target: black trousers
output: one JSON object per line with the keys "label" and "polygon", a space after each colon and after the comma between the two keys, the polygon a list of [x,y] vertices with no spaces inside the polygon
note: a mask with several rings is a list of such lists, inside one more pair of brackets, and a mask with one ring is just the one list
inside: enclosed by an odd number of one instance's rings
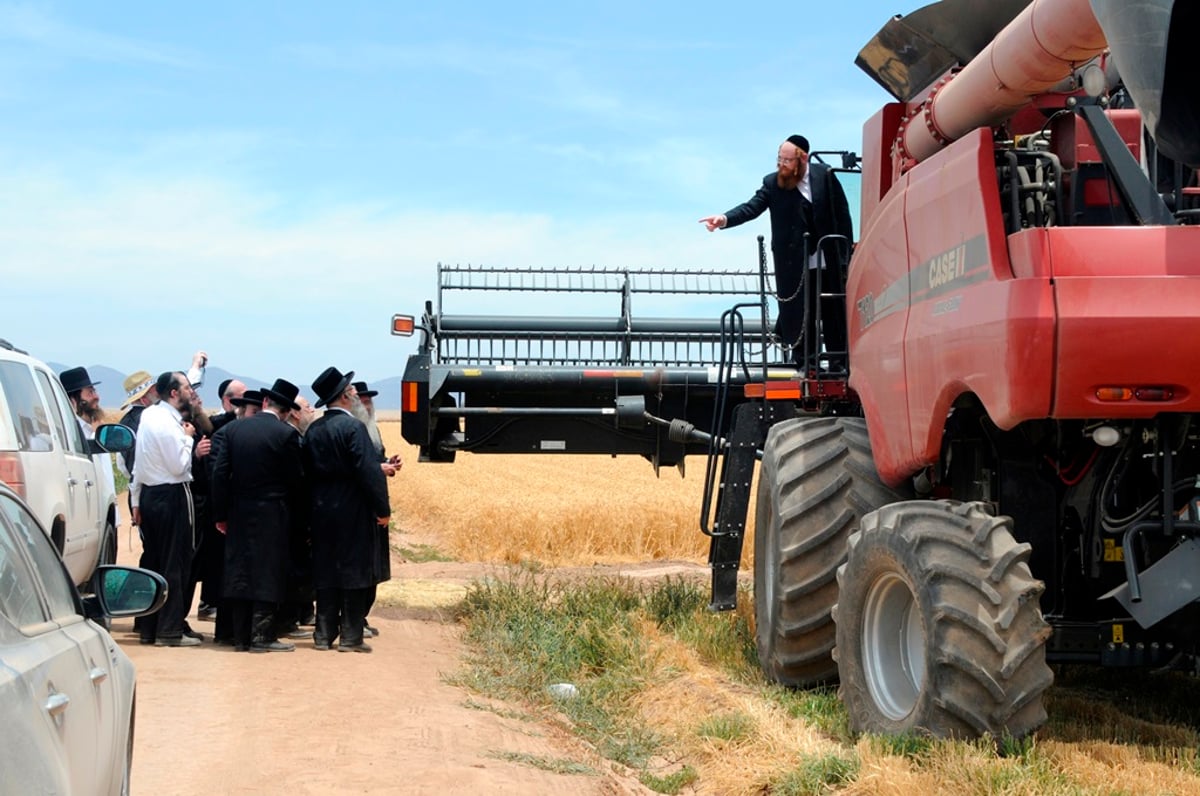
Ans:
{"label": "black trousers", "polygon": [[192,564],[194,515],[189,484],[181,483],[142,487],[140,496],[141,532],[143,543],[142,565],[161,575],[167,581],[168,591],[166,601],[160,611],[144,618],[139,631],[143,639],[179,639],[182,635],[185,621],[190,608],[189,584]]}
{"label": "black trousers", "polygon": [[314,629],[314,642],[320,644],[329,644],[340,636],[342,646],[352,646],[363,643],[363,629],[370,592],[370,588],[350,589],[330,588],[332,589],[316,589],[316,623]]}
{"label": "black trousers", "polygon": [[845,293],[843,271],[837,251],[827,251],[820,268],[808,268],[808,258],[774,252],[776,284],[779,299],[778,316],[775,332],[783,344],[792,346],[792,359],[795,363],[815,368],[823,350],[830,352],[829,358],[834,368],[844,367],[848,340],[847,321],[844,296],[823,297],[819,294]]}
{"label": "black trousers", "polygon": [[[830,360],[844,366],[847,347],[847,323],[844,297],[823,297],[819,294],[840,293],[844,292],[838,267],[824,267],[819,269],[809,269],[805,283],[805,303],[807,314],[805,319],[802,339],[795,362],[802,364],[801,358],[805,353],[812,360],[809,364],[814,366],[821,356],[822,342],[824,349],[830,353]],[[818,325],[818,306],[820,316]]]}
{"label": "black trousers", "polygon": [[240,647],[246,647],[252,644],[270,644],[278,639],[278,631],[276,619],[277,604],[272,602],[230,598],[224,598],[222,606],[218,611],[218,619],[222,610],[226,611],[229,616],[234,645]]}

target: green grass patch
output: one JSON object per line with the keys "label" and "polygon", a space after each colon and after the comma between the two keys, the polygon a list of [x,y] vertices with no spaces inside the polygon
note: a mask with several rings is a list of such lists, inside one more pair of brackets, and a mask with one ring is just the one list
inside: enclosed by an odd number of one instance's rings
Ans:
{"label": "green grass patch", "polygon": [[748,739],[754,734],[755,726],[753,719],[749,716],[740,712],[730,712],[713,715],[703,720],[697,728],[696,733],[701,737],[732,742]]}
{"label": "green grass patch", "polygon": [[869,745],[875,751],[882,754],[913,760],[918,760],[923,756],[928,754],[935,742],[930,736],[917,733],[907,733],[887,736],[875,735],[869,737]]}
{"label": "green grass patch", "polygon": [[653,589],[646,597],[646,610],[657,626],[665,632],[670,633],[697,652],[705,662],[717,666],[725,673],[743,682],[760,682],[762,678],[758,665],[755,644],[746,615],[738,612],[713,612],[708,610],[708,595],[696,582],[681,578],[668,578]]}
{"label": "green grass patch", "polygon": [[853,744],[854,736],[849,727],[849,718],[844,706],[837,695],[837,688],[833,686],[808,689],[797,689],[771,684],[766,686],[763,691],[765,698],[781,706],[789,716],[803,720],[831,738],[847,744]]}
{"label": "green grass patch", "polygon": [[692,768],[686,765],[669,775],[659,776],[644,771],[639,777],[639,781],[648,788],[658,793],[671,794],[678,794],[686,787],[694,783],[698,778],[698,773]]}
{"label": "green grass patch", "polygon": [[[466,670],[456,675],[455,681],[501,699],[519,699],[562,711],[575,725],[578,732],[606,757],[638,769],[644,766],[661,743],[655,734],[635,720],[628,705],[652,670],[653,662],[636,624],[642,598],[629,583],[621,581],[589,581],[572,585],[554,584],[519,571],[507,579],[488,579],[470,587],[462,605],[466,626],[465,639],[470,646]],[[578,690],[573,698],[554,700],[547,690],[550,683],[574,683]]]}
{"label": "green grass patch", "polygon": [[521,764],[534,768],[559,774],[591,776],[597,776],[598,772],[593,768],[585,764],[563,758],[552,758],[524,753],[508,752],[493,752],[488,755],[493,758]]}
{"label": "green grass patch", "polygon": [[859,762],[851,750],[844,755],[836,754],[808,758],[795,768],[786,772],[778,779],[772,783],[770,793],[774,796],[807,796],[826,793],[853,782],[859,770]]}

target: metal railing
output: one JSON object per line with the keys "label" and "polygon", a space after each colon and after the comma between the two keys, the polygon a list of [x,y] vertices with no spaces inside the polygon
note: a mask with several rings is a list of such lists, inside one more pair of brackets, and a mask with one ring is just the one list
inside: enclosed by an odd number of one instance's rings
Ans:
{"label": "metal railing", "polygon": [[[763,300],[758,271],[507,268],[438,265],[437,313],[432,320],[437,362],[444,364],[515,365],[583,367],[713,367],[721,361],[721,312],[732,304]],[[750,362],[763,359],[762,345],[768,345],[768,358],[782,360],[783,352],[769,342],[760,319],[747,319],[745,333],[755,350],[742,352]],[[505,314],[462,314],[446,312],[447,305],[469,295],[475,302],[499,309]],[[662,312],[690,311],[697,317],[685,318],[650,314],[656,309]],[[645,314],[635,314],[635,306],[650,306]],[[608,304],[613,313],[601,314]]]}

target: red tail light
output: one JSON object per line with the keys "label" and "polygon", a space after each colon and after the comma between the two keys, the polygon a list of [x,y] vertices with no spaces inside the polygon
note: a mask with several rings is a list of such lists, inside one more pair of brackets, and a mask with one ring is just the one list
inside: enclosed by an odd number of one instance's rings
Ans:
{"label": "red tail light", "polygon": [[0,479],[14,490],[23,500],[26,496],[23,467],[18,454],[10,452],[0,452]]}

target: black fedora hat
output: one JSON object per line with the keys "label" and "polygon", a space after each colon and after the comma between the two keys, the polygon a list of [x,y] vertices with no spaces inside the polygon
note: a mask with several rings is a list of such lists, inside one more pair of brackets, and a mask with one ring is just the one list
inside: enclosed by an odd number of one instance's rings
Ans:
{"label": "black fedora hat", "polygon": [[350,383],[354,375],[353,371],[343,374],[331,365],[323,371],[311,385],[314,392],[319,397],[313,407],[320,408],[333,401],[343,392]]}
{"label": "black fedora hat", "polygon": [[299,388],[295,385],[283,379],[276,379],[271,388],[265,388],[260,391],[264,396],[280,403],[288,407],[293,410],[299,410],[299,405],[294,401],[299,392]]}
{"label": "black fedora hat", "polygon": [[377,390],[373,390],[369,389],[367,384],[365,381],[353,382],[356,393],[361,397],[373,397],[379,394]]}
{"label": "black fedora hat", "polygon": [[93,382],[91,379],[85,367],[76,367],[64,370],[59,375],[60,381],[65,391],[69,394],[80,391],[86,387],[98,385],[101,382]]}
{"label": "black fedora hat", "polygon": [[242,396],[230,399],[231,403],[236,406],[245,406],[250,405],[261,406],[264,395],[263,391],[255,390],[246,390]]}

